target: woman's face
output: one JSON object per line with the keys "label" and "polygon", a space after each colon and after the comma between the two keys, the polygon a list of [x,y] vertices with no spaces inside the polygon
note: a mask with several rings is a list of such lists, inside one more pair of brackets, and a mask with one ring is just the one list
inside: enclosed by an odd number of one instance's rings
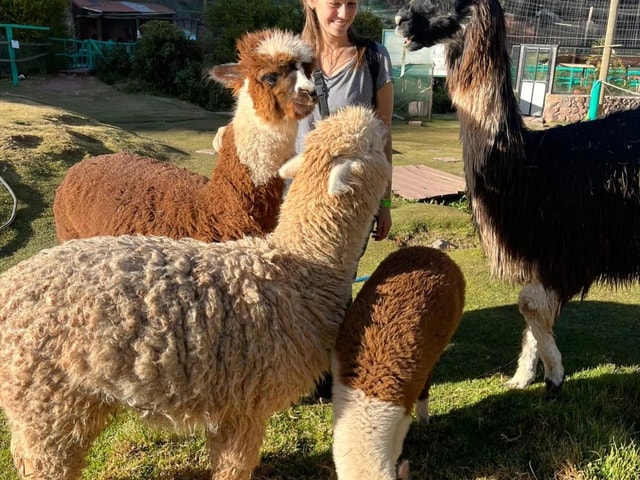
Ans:
{"label": "woman's face", "polygon": [[348,29],[352,24],[358,11],[358,0],[310,0],[310,4],[315,9],[321,31],[326,35],[337,37],[342,37],[346,35]]}

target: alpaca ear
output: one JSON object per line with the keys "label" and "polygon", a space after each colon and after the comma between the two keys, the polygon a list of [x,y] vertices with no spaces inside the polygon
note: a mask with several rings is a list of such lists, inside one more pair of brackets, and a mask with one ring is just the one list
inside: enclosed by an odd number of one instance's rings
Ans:
{"label": "alpaca ear", "polygon": [[304,155],[300,154],[293,157],[280,167],[279,172],[280,177],[286,179],[290,178],[294,178],[298,172],[303,162]]}
{"label": "alpaca ear", "polygon": [[332,168],[330,172],[328,186],[328,195],[333,196],[338,195],[353,191],[352,185],[355,178],[356,173],[360,171],[362,167],[360,162],[342,157],[334,160]]}
{"label": "alpaca ear", "polygon": [[409,462],[408,460],[404,460],[400,465],[398,468],[398,477],[397,475],[398,480],[409,480]]}
{"label": "alpaca ear", "polygon": [[209,76],[229,88],[236,89],[240,88],[244,82],[244,78],[239,69],[237,63],[228,63],[215,66],[209,70]]}

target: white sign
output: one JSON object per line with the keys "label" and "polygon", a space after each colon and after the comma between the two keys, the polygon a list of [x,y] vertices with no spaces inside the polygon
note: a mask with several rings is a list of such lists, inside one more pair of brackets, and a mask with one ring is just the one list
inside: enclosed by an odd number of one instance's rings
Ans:
{"label": "white sign", "polygon": [[19,49],[20,47],[19,41],[17,40],[11,40],[11,47],[14,49]]}

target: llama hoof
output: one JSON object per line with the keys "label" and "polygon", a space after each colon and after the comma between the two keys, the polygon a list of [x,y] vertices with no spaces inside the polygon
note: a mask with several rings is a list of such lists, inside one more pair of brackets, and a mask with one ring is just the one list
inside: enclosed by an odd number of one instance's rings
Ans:
{"label": "llama hoof", "polygon": [[554,381],[549,378],[545,378],[546,392],[548,397],[556,397],[561,393],[562,389],[565,380],[565,376],[565,374],[557,385]]}
{"label": "llama hoof", "polygon": [[528,387],[533,381],[533,379],[526,378],[522,378],[515,376],[504,383],[504,386],[509,389],[524,389]]}

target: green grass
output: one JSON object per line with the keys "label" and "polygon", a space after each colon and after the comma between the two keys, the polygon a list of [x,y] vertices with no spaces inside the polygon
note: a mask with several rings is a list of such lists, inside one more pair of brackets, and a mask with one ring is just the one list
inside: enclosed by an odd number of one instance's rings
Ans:
{"label": "green grass", "polygon": [[[540,371],[537,383],[525,391],[507,391],[502,384],[515,370],[523,322],[515,304],[519,289],[492,279],[464,205],[449,206],[412,203],[394,197],[392,209],[394,224],[389,241],[371,241],[360,263],[359,274],[370,274],[384,257],[402,245],[425,244],[444,239],[456,246],[449,253],[462,269],[467,283],[465,312],[459,329],[435,370],[431,405],[432,419],[428,425],[413,425],[406,440],[402,457],[410,460],[412,479],[628,480],[640,478],[640,405],[639,287],[615,290],[595,286],[585,301],[573,301],[563,310],[555,331],[568,376],[563,393],[557,398],[546,397]],[[216,157],[195,153],[208,148],[216,128],[228,121],[228,117],[211,114],[174,100],[122,95],[88,79],[79,94],[47,90],[45,82],[17,87],[0,86],[0,173],[14,188],[20,199],[17,219],[10,228],[0,234],[0,272],[55,242],[51,208],[52,195],[68,167],[85,156],[120,150],[130,150],[163,159],[208,175]],[[93,446],[84,480],[210,479],[208,459],[200,432],[179,433],[153,430],[127,410],[121,412]],[[255,479],[326,480],[335,478],[331,456],[331,405],[301,403],[272,416]],[[394,164],[423,164],[461,175],[461,162],[443,162],[437,158],[461,158],[457,122],[450,117],[438,117],[421,127],[410,127],[399,122],[394,125]],[[9,432],[0,415],[0,479],[17,480],[9,452]],[[0,221],[8,213],[9,198],[0,197]]]}

